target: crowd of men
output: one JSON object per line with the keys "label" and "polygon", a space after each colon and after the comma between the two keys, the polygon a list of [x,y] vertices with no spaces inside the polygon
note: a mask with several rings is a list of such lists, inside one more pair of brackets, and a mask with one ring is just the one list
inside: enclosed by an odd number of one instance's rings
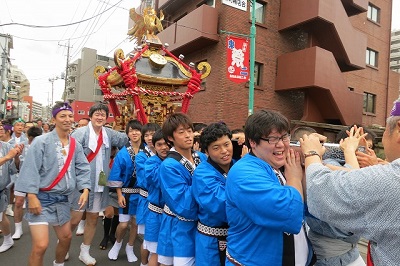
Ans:
{"label": "crowd of men", "polygon": [[[280,113],[272,110],[260,110],[248,117],[243,130],[231,131],[224,122],[198,125],[196,129],[188,116],[179,112],[169,115],[162,125],[151,123],[143,125],[135,118],[127,123],[125,132],[119,132],[105,126],[109,113],[107,105],[98,102],[90,108],[89,118],[78,121],[76,130],[72,107],[67,103],[56,103],[52,110],[53,125],[26,123],[21,118],[11,122],[3,121],[0,127],[0,224],[3,236],[0,252],[6,252],[22,234],[23,205],[26,200],[27,210],[24,217],[29,224],[32,241],[29,265],[44,265],[44,255],[49,244],[49,226],[53,227],[58,239],[53,265],[63,265],[68,258],[72,234],[83,235],[79,258],[85,265],[96,265],[96,259],[90,255],[99,215],[103,215],[104,237],[99,246],[102,250],[112,245],[107,255],[110,260],[118,260],[124,237],[129,229],[129,239],[124,248],[128,262],[136,262],[140,256],[141,265],[211,266],[218,265],[284,265],[330,265],[400,265],[400,239],[398,222],[400,187],[400,102],[395,102],[382,139],[387,160],[378,159],[373,149],[375,133],[354,125],[338,135],[338,146],[324,146],[327,138],[308,128],[292,130],[288,119]],[[367,263],[363,260],[356,247],[361,236],[369,241]],[[8,203],[15,202],[14,212],[15,232],[11,235]],[[138,234],[144,235],[140,254],[134,254],[133,245]],[[13,186],[14,199],[9,197]]]}

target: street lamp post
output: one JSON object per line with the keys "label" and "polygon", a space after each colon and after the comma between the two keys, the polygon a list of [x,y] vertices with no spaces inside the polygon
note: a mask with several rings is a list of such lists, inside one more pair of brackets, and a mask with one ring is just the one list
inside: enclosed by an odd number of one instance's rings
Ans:
{"label": "street lamp post", "polygon": [[50,81],[52,85],[51,98],[51,106],[53,106],[54,96],[54,81],[59,79],[59,77],[57,76],[55,77],[47,79],[49,80],[49,83]]}

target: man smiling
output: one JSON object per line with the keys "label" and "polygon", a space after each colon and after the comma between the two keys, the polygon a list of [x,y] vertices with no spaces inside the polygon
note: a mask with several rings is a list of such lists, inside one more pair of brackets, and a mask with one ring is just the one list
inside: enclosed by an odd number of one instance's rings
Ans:
{"label": "man smiling", "polygon": [[[229,171],[226,186],[226,210],[229,227],[228,234],[227,260],[226,265],[261,265],[279,266],[309,265],[312,253],[311,254],[303,227],[303,212],[304,208],[302,183],[303,175],[299,154],[289,148],[290,138],[289,132],[290,128],[288,119],[278,112],[267,110],[261,110],[250,116],[247,120],[245,126],[245,141],[251,152],[238,161]],[[284,167],[284,175],[280,170]]]}

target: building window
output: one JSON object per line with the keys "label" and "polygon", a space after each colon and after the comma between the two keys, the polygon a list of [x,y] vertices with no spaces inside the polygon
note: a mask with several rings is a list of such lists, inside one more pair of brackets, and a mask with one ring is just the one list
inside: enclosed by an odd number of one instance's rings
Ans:
{"label": "building window", "polygon": [[364,92],[363,97],[363,111],[367,113],[375,113],[376,99],[376,95],[370,93]]}
{"label": "building window", "polygon": [[[265,19],[266,3],[262,1],[256,1],[255,4],[255,17],[256,23],[266,24],[265,23]],[[252,18],[252,8],[250,5],[250,21]]]}
{"label": "building window", "polygon": [[366,64],[371,66],[378,67],[378,52],[371,49],[367,48],[366,55]]}
{"label": "building window", "polygon": [[255,62],[255,66],[254,71],[255,71],[254,76],[254,85],[257,86],[261,86],[262,84],[262,74],[263,64],[259,63],[260,62]]}
{"label": "building window", "polygon": [[215,1],[213,0],[205,0],[201,2],[196,6],[199,7],[204,4],[212,7],[215,7]]}
{"label": "building window", "polygon": [[80,115],[84,115],[85,113],[85,111],[83,110],[78,110],[78,114]]}
{"label": "building window", "polygon": [[95,89],[95,95],[103,95],[103,93],[101,89]]}
{"label": "building window", "polygon": [[378,23],[380,22],[380,9],[370,3],[369,3],[368,7],[367,18],[372,21]]}

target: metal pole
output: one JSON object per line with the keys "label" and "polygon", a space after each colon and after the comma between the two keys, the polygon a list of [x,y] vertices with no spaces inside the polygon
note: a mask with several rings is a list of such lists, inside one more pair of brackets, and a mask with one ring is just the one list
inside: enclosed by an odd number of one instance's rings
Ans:
{"label": "metal pole", "polygon": [[17,110],[17,116],[19,119],[19,112],[20,106],[19,108],[20,102],[20,91],[18,90],[17,96],[18,95]]}
{"label": "metal pole", "polygon": [[[7,56],[5,48],[1,47],[4,49],[1,52],[2,63],[0,71],[0,102],[3,94],[3,85],[5,73],[7,73],[6,70],[6,56]],[[6,104],[4,104],[4,109],[0,111],[3,112],[2,117],[3,118],[5,117],[6,109]],[[1,107],[1,102],[0,105]]]}
{"label": "metal pole", "polygon": [[51,108],[53,105],[53,101],[54,97],[53,99],[54,95],[54,78],[51,79],[52,87],[51,102]]}
{"label": "metal pole", "polygon": [[254,81],[255,61],[255,48],[256,44],[255,40],[256,36],[256,28],[255,23],[256,19],[255,14],[255,8],[256,0],[252,0],[252,12],[252,21],[250,31],[250,71],[249,92],[249,98],[248,111],[248,115],[249,115],[253,114],[254,108]]}

